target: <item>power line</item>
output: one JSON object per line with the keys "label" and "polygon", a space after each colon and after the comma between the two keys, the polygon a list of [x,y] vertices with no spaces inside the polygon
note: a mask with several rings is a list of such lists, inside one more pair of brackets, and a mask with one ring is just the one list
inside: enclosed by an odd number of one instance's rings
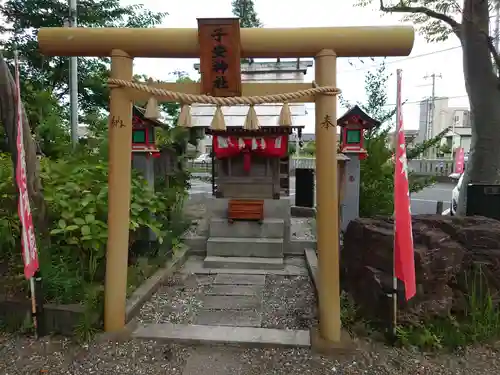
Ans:
{"label": "power line", "polygon": [[434,55],[462,48],[460,46],[456,46],[444,49],[426,53],[410,56],[396,60],[389,61],[385,61],[378,63],[372,64],[358,68],[352,69],[342,70],[338,72],[338,74],[343,73],[350,73],[367,70],[378,67],[383,64],[388,65],[402,62],[415,59]]}
{"label": "power line", "polygon": [[[413,104],[419,104],[423,101],[425,101],[425,99],[421,99],[419,100],[407,101],[403,102],[403,107],[404,105]],[[465,95],[460,95],[458,96],[454,96],[444,97],[441,99],[453,99],[466,98],[469,96]],[[394,107],[396,106],[395,102],[394,104],[388,104],[382,106],[384,107]],[[437,97],[436,100],[437,101],[438,101],[442,98]]]}

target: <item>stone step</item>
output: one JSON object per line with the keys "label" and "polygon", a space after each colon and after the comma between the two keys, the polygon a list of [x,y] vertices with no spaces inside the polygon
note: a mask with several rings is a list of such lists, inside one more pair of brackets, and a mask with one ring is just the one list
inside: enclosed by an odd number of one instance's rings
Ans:
{"label": "stone step", "polygon": [[218,326],[229,326],[252,327],[260,327],[262,319],[261,314],[255,310],[233,310],[219,311],[221,310],[207,311],[202,310],[198,312],[196,319],[195,324]]}
{"label": "stone step", "polygon": [[212,218],[210,222],[209,237],[227,237],[248,238],[252,237],[261,238],[284,238],[284,231],[285,223],[283,219],[265,218],[261,224],[257,222],[247,221],[234,221],[233,223],[229,223],[227,219],[219,218]]}
{"label": "stone step", "polygon": [[218,272],[216,277],[213,283],[215,285],[228,285],[235,286],[240,285],[263,286],[265,285],[266,275],[246,274],[227,274]]}
{"label": "stone step", "polygon": [[207,256],[226,257],[250,257],[273,258],[283,258],[283,239],[271,238],[247,238],[225,237],[210,237],[207,242]]}
{"label": "stone step", "polygon": [[223,284],[221,285],[215,284],[211,284],[205,294],[208,295],[215,295],[238,296],[258,296],[262,295],[263,289],[263,285],[227,285]]}
{"label": "stone step", "polygon": [[211,256],[207,256],[204,260],[204,268],[231,269],[284,269],[285,267],[283,258],[273,258],[251,257],[227,257]]}
{"label": "stone step", "polygon": [[221,344],[231,344],[254,347],[302,347],[309,348],[311,343],[309,330],[286,330],[248,327],[215,326],[207,325],[189,325],[164,323],[162,324],[152,324],[138,327],[132,334],[132,338],[160,341],[171,343],[172,342],[188,344],[204,344],[208,345]]}
{"label": "stone step", "polygon": [[261,308],[261,298],[257,296],[235,296],[205,295],[201,297],[203,310],[256,310]]}

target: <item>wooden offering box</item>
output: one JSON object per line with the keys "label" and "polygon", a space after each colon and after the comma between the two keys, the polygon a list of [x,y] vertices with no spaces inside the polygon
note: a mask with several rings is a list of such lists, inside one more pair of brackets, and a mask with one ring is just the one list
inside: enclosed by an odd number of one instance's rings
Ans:
{"label": "wooden offering box", "polygon": [[246,200],[230,199],[228,206],[228,218],[229,222],[233,222],[235,220],[253,220],[257,221],[262,222],[264,217],[264,200]]}

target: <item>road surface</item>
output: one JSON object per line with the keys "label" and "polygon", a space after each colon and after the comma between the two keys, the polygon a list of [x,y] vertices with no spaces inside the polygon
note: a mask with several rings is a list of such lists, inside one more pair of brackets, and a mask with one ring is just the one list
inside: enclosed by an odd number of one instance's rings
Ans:
{"label": "road surface", "polygon": [[[454,185],[451,184],[439,183],[411,195],[411,204],[412,214],[432,214],[436,213],[436,206],[438,201],[443,201],[443,210],[450,208],[451,194]],[[210,183],[199,180],[194,177],[191,181],[190,195],[195,196],[211,195],[212,187]],[[290,181],[291,188],[290,197],[294,202],[295,192],[295,178],[291,176]]]}

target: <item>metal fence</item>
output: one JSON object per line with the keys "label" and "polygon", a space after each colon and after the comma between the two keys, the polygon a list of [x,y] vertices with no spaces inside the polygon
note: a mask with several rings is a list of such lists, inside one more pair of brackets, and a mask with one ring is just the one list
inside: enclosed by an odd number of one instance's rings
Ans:
{"label": "metal fence", "polygon": [[[454,160],[436,159],[415,159],[408,161],[408,166],[410,171],[423,176],[448,176],[453,173],[454,167]],[[294,172],[296,168],[315,169],[315,157],[299,158],[294,158],[296,157],[290,159],[290,172]],[[187,166],[191,171],[195,172],[212,173],[212,166],[211,162],[200,162],[188,161]]]}
{"label": "metal fence", "polygon": [[[418,159],[408,161],[409,170],[419,175],[432,176],[448,176],[453,173],[454,167],[454,160],[436,159]],[[308,157],[310,158],[295,158],[291,159],[290,167],[292,171],[293,169],[300,168],[315,169],[315,158]]]}

